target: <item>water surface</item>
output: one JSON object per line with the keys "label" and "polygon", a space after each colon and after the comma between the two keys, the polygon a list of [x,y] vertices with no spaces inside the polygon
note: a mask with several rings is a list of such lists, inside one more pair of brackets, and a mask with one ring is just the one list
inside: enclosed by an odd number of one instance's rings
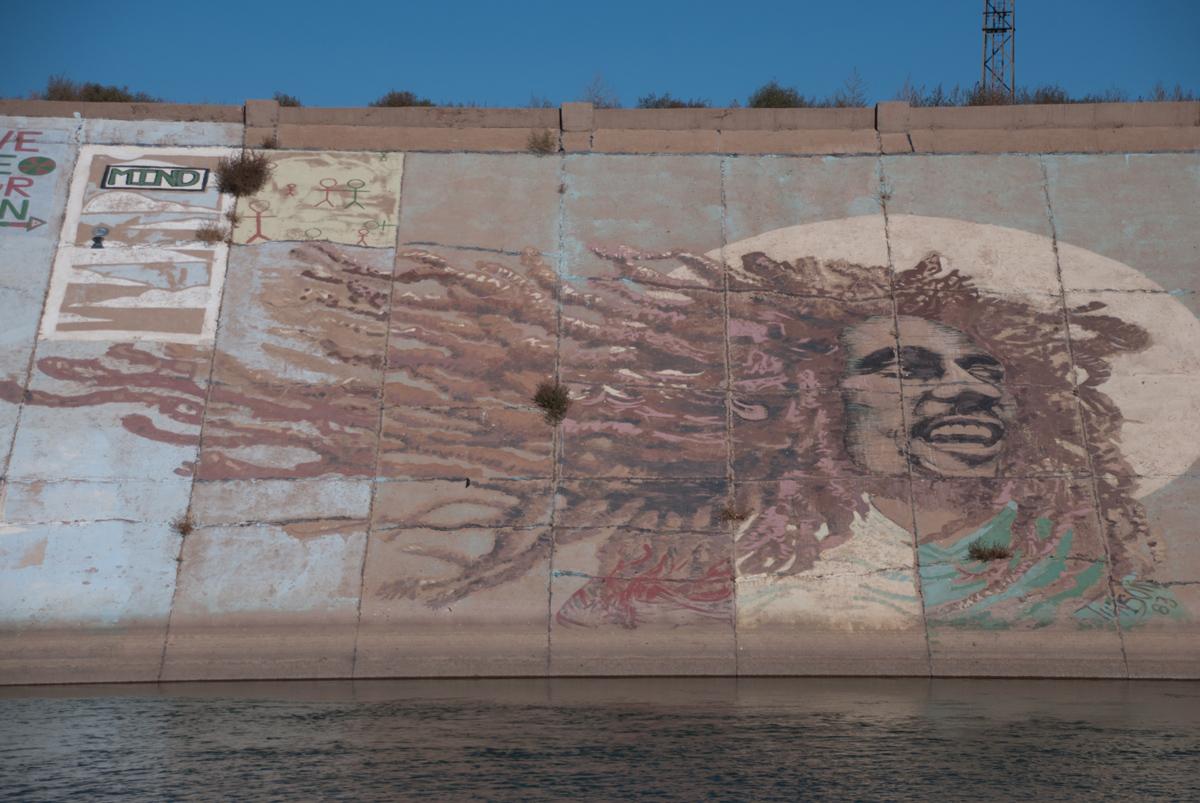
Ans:
{"label": "water surface", "polygon": [[1190,682],[762,679],[275,682],[0,688],[0,796],[13,799],[149,800],[454,799],[588,799],[735,800],[854,799],[1183,800],[1200,798],[1200,684]]}

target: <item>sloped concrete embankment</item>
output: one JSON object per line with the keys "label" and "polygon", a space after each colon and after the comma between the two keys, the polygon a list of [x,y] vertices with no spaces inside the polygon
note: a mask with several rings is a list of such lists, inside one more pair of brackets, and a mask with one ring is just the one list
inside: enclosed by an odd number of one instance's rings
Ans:
{"label": "sloped concrete embankment", "polygon": [[[14,683],[254,678],[660,674],[826,674],[1195,678],[1200,661],[1200,549],[1190,527],[1199,503],[1192,422],[1200,405],[1196,208],[1200,208],[1200,103],[1120,104],[972,109],[682,110],[305,109],[249,100],[244,107],[4,102],[0,102],[0,506],[0,680]],[[235,199],[218,192],[214,173],[222,156],[272,143],[272,177],[257,195]],[[561,381],[574,399],[564,421],[550,425],[530,400],[544,379]],[[559,150],[545,156],[525,152],[547,131]],[[225,229],[225,242],[196,238],[204,226]]]}

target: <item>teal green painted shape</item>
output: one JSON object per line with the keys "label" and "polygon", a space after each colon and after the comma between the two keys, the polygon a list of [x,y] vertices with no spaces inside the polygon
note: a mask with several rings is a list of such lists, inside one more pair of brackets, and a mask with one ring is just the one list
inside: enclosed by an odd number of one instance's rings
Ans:
{"label": "teal green painted shape", "polygon": [[[1003,630],[1015,624],[1046,626],[1057,620],[1061,606],[1095,595],[1098,585],[1107,581],[1104,561],[1096,560],[1073,576],[1068,587],[1043,597],[1041,591],[1060,581],[1068,571],[1068,558],[1074,538],[1074,530],[1069,530],[1060,537],[1053,554],[1038,561],[1002,590],[980,599],[965,609],[946,614],[939,613],[932,625]],[[986,589],[986,581],[979,577],[987,570],[987,564],[970,559],[968,549],[976,540],[991,545],[1012,546],[1012,527],[1016,520],[1017,505],[1012,501],[992,519],[979,528],[946,547],[930,544],[919,547],[919,574],[927,612],[959,602]],[[1087,602],[1072,612],[1072,618],[1083,627],[1104,627],[1119,619],[1122,628],[1134,627],[1158,615],[1177,620],[1188,617],[1169,589],[1151,581],[1142,581],[1131,575],[1122,579],[1115,598],[1104,589],[1102,600]],[[996,619],[990,610],[999,604],[1013,600],[1029,600],[1017,618]],[[1035,535],[1044,542],[1053,536],[1053,522],[1043,516],[1035,521]],[[1012,567],[1021,558],[1018,551],[1009,562]]]}

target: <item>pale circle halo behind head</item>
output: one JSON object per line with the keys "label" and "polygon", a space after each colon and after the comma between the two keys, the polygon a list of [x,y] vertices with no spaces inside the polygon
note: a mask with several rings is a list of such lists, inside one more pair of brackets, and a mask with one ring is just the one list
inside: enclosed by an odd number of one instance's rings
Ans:
{"label": "pale circle halo behind head", "polygon": [[[955,219],[909,215],[888,215],[885,225],[884,215],[865,215],[781,228],[729,244],[706,255],[711,259],[723,259],[733,274],[743,273],[742,256],[758,251],[777,261],[792,261],[805,257],[871,266],[887,266],[889,259],[899,272],[913,267],[933,251],[940,255],[945,269],[957,269],[985,293],[1021,296],[1025,302],[1050,309],[1061,307],[1064,287],[1068,307],[1098,301],[1105,305],[1104,312],[1146,329],[1151,345],[1140,352],[1118,355],[1111,360],[1111,376],[1099,387],[1122,411],[1121,450],[1138,478],[1138,496],[1145,496],[1188,470],[1200,455],[1200,429],[1191,424],[1200,418],[1200,320],[1169,292],[1132,267],[1074,245],[1055,242],[1048,236],[1016,229]],[[1079,327],[1072,327],[1070,337],[1086,337]]]}

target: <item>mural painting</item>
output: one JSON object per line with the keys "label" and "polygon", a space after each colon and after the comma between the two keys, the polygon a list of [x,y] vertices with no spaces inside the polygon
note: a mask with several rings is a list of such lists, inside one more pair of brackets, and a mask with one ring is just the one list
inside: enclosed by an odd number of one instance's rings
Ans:
{"label": "mural painting", "polygon": [[[74,127],[65,120],[0,120],[0,321],[0,381],[24,383],[30,355],[36,342],[40,316],[74,157]],[[4,470],[18,417],[16,406],[0,403],[0,474]]]}
{"label": "mural painting", "polygon": [[[448,244],[410,230],[407,250],[394,251],[402,161],[399,155],[279,152],[264,191],[238,201],[233,247],[195,241],[198,226],[228,219],[210,173],[223,150],[83,147],[29,387],[0,381],[0,399],[25,406],[9,479],[24,488],[54,476],[122,484],[173,481],[176,507],[195,512],[202,524],[181,553],[179,611],[164,662],[182,677],[209,654],[186,630],[227,614],[288,616],[336,610],[336,674],[473,673],[457,662],[474,649],[499,674],[594,671],[600,663],[562,663],[556,655],[612,653],[611,671],[644,653],[681,654],[691,671],[733,672],[754,638],[820,633],[910,649],[920,673],[957,634],[1035,634],[1049,645],[1078,635],[1120,655],[1128,634],[1194,620],[1196,598],[1175,558],[1187,535],[1160,530],[1147,500],[1192,470],[1200,445],[1183,423],[1200,408],[1200,322],[1181,300],[1128,265],[1036,232],[928,215],[862,214],[770,229],[706,252],[663,245],[672,232],[581,237],[558,249]],[[548,425],[530,399],[539,381],[558,376],[573,401],[561,425]],[[238,566],[239,554],[288,555],[299,586],[273,581],[270,566]],[[86,450],[54,442],[56,419],[95,436]],[[431,220],[445,218],[439,184],[420,207]],[[786,669],[803,671],[812,654],[788,642]],[[552,175],[546,202],[557,208],[562,185]],[[206,572],[221,573],[219,595]]]}
{"label": "mural painting", "polygon": [[0,128],[0,236],[30,232],[45,225],[51,214],[52,193],[57,177],[51,175],[61,168],[61,157],[56,159],[53,152],[58,150],[45,130]]}
{"label": "mural painting", "polygon": [[241,219],[235,230],[234,243],[247,245],[284,240],[324,241],[368,247],[392,247],[395,243],[403,154],[338,152],[278,152],[272,164],[271,177],[259,194],[239,200],[238,211]]}
{"label": "mural painting", "polygon": [[77,340],[153,340],[196,344],[213,339],[227,257],[226,244],[200,242],[195,235],[205,226],[221,226],[232,201],[218,192],[210,174],[220,157],[229,155],[226,149],[174,149],[84,146],[77,163],[67,218],[56,260],[41,334],[43,338]]}
{"label": "mural painting", "polygon": [[[525,335],[538,307],[561,292],[563,353],[588,353],[588,362],[563,364],[565,377],[583,370],[596,385],[574,385],[576,404],[563,427],[563,471],[569,477],[680,477],[673,494],[645,485],[584,489],[566,482],[559,491],[561,516],[584,505],[593,524],[638,520],[637,529],[556,529],[557,573],[587,578],[552,611],[560,625],[634,628],[680,615],[729,621],[736,603],[738,626],[754,627],[790,617],[840,630],[918,627],[1010,628],[1135,626],[1153,618],[1180,619],[1186,613],[1170,589],[1153,581],[1163,542],[1150,528],[1138,498],[1153,489],[1144,475],[1150,459],[1166,474],[1184,471],[1196,456],[1195,444],[1178,444],[1164,466],[1163,443],[1173,438],[1171,422],[1124,421],[1122,404],[1138,404],[1121,378],[1137,357],[1144,371],[1197,349],[1200,325],[1174,298],[1160,290],[1149,307],[1090,301],[1065,307],[1054,286],[1051,243],[1032,234],[946,220],[897,216],[895,252],[922,255],[892,269],[828,247],[868,237],[875,220],[867,216],[755,237],[710,255],[596,247],[592,252],[617,268],[613,277],[556,287],[554,273],[530,259],[518,270],[487,260],[450,262],[430,252],[409,251],[396,281],[444,288],[395,309],[393,320],[408,323],[399,356],[406,388],[423,376],[431,398],[451,399],[467,388],[498,391],[537,360],[537,342]],[[520,551],[507,538],[481,557],[449,557],[443,542],[433,551],[458,568],[441,576],[393,580],[377,593],[410,596],[436,607],[452,606],[509,576],[520,576],[547,556],[550,544],[534,539]],[[719,319],[723,274],[728,279],[731,471],[726,475],[725,394],[695,389],[722,383]],[[435,323],[456,310],[487,309],[486,331],[464,339],[459,327]],[[720,484],[731,477],[734,542],[716,537]],[[1003,265],[1030,265],[1035,252],[1051,257],[1045,277],[1002,276]],[[586,573],[561,563],[576,538],[590,541]],[[710,485],[706,521],[688,515],[702,507],[686,488],[698,476]],[[1194,405],[1195,388],[1181,376],[1176,395]],[[971,547],[996,547],[1001,559],[975,559]],[[1091,254],[1098,271],[1127,269]]]}

